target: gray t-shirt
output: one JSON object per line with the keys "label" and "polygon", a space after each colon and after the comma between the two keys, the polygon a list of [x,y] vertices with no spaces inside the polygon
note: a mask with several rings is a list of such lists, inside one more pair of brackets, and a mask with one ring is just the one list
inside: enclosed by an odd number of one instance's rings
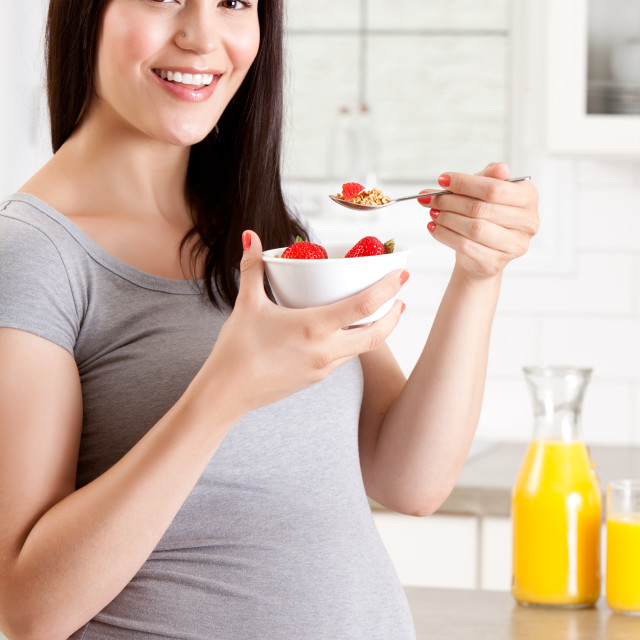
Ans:
{"label": "gray t-shirt", "polygon": [[[248,413],[231,429],[155,550],[133,580],[103,611],[71,637],[76,640],[175,638],[191,640],[409,640],[415,637],[409,609],[400,584],[375,527],[364,490],[358,459],[357,431],[363,381],[358,359],[337,369],[323,381],[276,404]],[[208,301],[199,281],[173,280],[145,273],[112,257],[60,213],[29,194],[14,194],[0,204],[0,326],[19,328],[51,340],[74,354],[82,384],[84,416],[76,485],[85,486],[119,460],[178,399],[207,357],[230,310],[218,311]]]}

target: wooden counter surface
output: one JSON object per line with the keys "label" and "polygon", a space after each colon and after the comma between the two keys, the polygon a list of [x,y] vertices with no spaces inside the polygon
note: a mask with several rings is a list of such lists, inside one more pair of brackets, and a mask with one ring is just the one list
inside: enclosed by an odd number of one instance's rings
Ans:
{"label": "wooden counter surface", "polygon": [[595,608],[566,610],[526,607],[517,604],[510,593],[490,591],[418,588],[406,587],[405,589],[414,618],[417,640],[640,640],[640,616],[629,616],[612,613],[602,599]]}

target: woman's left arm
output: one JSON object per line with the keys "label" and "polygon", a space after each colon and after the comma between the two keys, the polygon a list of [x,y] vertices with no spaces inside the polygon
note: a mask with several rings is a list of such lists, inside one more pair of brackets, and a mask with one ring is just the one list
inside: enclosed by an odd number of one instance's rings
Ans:
{"label": "woman's left arm", "polygon": [[499,293],[502,271],[511,260],[525,253],[538,227],[537,192],[530,182],[508,183],[509,169],[505,163],[490,164],[477,176],[449,172],[441,183],[453,194],[433,197],[432,202],[420,201],[430,205],[435,216],[434,238],[456,251],[455,267],[422,353],[410,377],[406,381],[388,346],[360,356],[364,372],[365,384],[360,420],[360,452],[362,471],[367,493],[372,499],[393,510],[416,515],[426,515],[435,511],[450,493],[464,464],[479,418],[484,388],[491,328]]}

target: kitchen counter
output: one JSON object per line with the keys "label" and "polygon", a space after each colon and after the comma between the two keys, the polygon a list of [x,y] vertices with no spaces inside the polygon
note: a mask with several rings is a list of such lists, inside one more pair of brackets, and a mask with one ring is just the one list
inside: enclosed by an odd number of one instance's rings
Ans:
{"label": "kitchen counter", "polygon": [[[527,448],[527,443],[476,443],[472,449],[454,489],[437,512],[443,514],[509,517],[511,492]],[[597,445],[589,448],[604,495],[607,483],[613,479],[640,478],[640,446],[619,446]],[[372,503],[372,509],[383,509],[378,504]]]}
{"label": "kitchen counter", "polygon": [[640,617],[619,615],[611,612],[603,600],[595,608],[567,610],[525,607],[517,604],[510,593],[492,591],[420,588],[406,587],[406,592],[415,622],[417,640],[633,640],[640,638]]}

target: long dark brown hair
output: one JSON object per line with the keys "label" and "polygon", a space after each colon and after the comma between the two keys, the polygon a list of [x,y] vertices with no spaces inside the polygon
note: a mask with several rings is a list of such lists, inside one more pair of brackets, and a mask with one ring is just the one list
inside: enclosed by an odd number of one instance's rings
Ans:
{"label": "long dark brown hair", "polygon": [[[258,11],[261,38],[257,56],[244,81],[221,117],[216,128],[202,141],[191,148],[186,188],[194,225],[181,244],[183,250],[189,239],[197,239],[191,258],[193,265],[199,256],[204,256],[206,286],[209,299],[217,308],[223,303],[233,306],[238,292],[237,269],[242,255],[241,232],[250,228],[258,233],[265,249],[289,245],[297,236],[306,236],[304,228],[287,207],[282,194],[280,169],[283,108],[283,0],[259,0]],[[58,150],[82,120],[95,95],[96,56],[102,15],[109,0],[50,0],[46,33],[47,89],[53,152]]]}

